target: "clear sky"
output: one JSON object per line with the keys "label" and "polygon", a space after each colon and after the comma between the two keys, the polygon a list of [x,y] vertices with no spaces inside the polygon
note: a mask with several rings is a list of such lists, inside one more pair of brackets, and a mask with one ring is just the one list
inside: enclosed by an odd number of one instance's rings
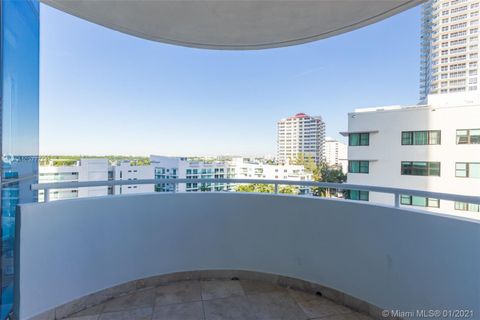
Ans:
{"label": "clear sky", "polygon": [[276,154],[276,120],[301,112],[322,116],[326,122],[327,136],[340,139],[338,132],[347,129],[347,113],[355,108],[399,104],[414,104],[418,102],[419,75],[420,7],[415,8],[373,25],[339,36],[299,46],[255,51],[219,51],[178,47],[135,38],[82,20],[46,6],[41,5],[40,100],[40,154],[103,155],[109,154],[136,155],[162,154],[167,155],[257,155]]}

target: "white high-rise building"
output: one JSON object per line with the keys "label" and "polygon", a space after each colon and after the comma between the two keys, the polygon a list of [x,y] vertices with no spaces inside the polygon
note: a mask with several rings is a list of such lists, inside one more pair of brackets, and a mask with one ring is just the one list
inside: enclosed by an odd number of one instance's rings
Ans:
{"label": "white high-rise building", "polygon": [[299,154],[303,154],[306,158],[311,157],[318,165],[324,158],[325,130],[325,124],[320,116],[310,116],[303,113],[299,113],[294,116],[283,119],[277,122],[277,161],[283,164],[287,164],[291,161],[296,159]]}
{"label": "white high-rise building", "polygon": [[325,160],[327,164],[331,166],[335,166],[342,169],[343,172],[346,172],[347,168],[347,145],[331,138],[327,137],[325,141]]}
{"label": "white high-rise building", "polygon": [[423,11],[421,45],[420,95],[421,102],[425,104],[428,94],[441,94],[465,92],[476,92],[477,101],[480,101],[478,87],[479,76],[478,69],[479,41],[479,20],[480,0],[430,0],[423,5]]}
{"label": "white high-rise building", "polygon": [[[478,196],[480,188],[480,104],[465,103],[458,99],[455,105],[455,96],[447,95],[436,95],[428,98],[429,105],[417,105],[406,107],[395,106],[378,108],[358,109],[348,115],[348,132],[343,133],[349,137],[347,183],[422,190],[463,195]],[[423,209],[480,219],[479,205],[420,197],[405,194],[401,196],[400,202],[402,206],[422,207]],[[393,204],[393,196],[381,193],[354,190],[350,192],[350,199]]]}

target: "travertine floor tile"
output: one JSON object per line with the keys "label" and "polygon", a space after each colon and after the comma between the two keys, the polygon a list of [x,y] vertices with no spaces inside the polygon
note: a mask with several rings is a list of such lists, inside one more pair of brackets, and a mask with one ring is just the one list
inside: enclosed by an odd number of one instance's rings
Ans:
{"label": "travertine floor tile", "polygon": [[264,293],[285,292],[286,292],[286,289],[274,284],[267,282],[259,281],[245,280],[241,280],[240,283],[246,295],[250,295]]}
{"label": "travertine floor tile", "polygon": [[100,315],[98,314],[94,315],[90,315],[80,316],[74,316],[66,318],[68,320],[98,320],[98,319]]}
{"label": "travertine floor tile", "polygon": [[155,320],[204,320],[204,313],[202,304],[201,300],[197,302],[181,303],[178,304],[162,305],[155,307],[152,319]]}
{"label": "travertine floor tile", "polygon": [[102,312],[105,305],[106,304],[101,304],[88,308],[72,315],[67,319],[74,320],[97,320],[99,316]]}
{"label": "travertine floor tile", "polygon": [[316,318],[328,316],[338,315],[342,315],[354,312],[353,311],[344,306],[339,305],[329,300],[320,297],[316,298],[314,296],[314,299],[298,301],[297,303],[309,318]]}
{"label": "travertine floor tile", "polygon": [[152,316],[153,308],[151,307],[143,307],[145,308],[132,309],[120,311],[112,312],[102,313],[98,319],[99,320],[151,320]]}
{"label": "travertine floor tile", "polygon": [[208,320],[253,320],[257,319],[251,305],[246,297],[231,297],[229,298],[204,301],[205,319]]}
{"label": "travertine floor tile", "polygon": [[351,309],[320,296],[296,290],[287,289],[271,283],[260,281],[236,280],[211,280],[205,281],[191,280],[170,283],[154,288],[144,288],[127,295],[121,296],[101,304],[71,315],[67,320],[308,320],[373,320],[369,316],[356,312]]}
{"label": "travertine floor tile", "polygon": [[275,292],[271,293],[264,293],[247,296],[258,319],[273,320],[306,320],[307,316],[292,298],[285,292]]}
{"label": "travertine floor tile", "polygon": [[205,300],[224,298],[235,296],[244,296],[244,292],[242,287],[239,281],[225,280],[212,280],[208,281],[201,281],[202,293],[202,299]]}
{"label": "travertine floor tile", "polygon": [[123,296],[118,297],[106,302],[103,311],[104,313],[109,312],[126,310],[131,309],[135,309],[143,307],[152,307],[155,299],[155,289],[151,289],[143,290],[139,291]]}
{"label": "travertine floor tile", "polygon": [[156,288],[156,293],[155,306],[189,302],[197,301],[201,301],[201,287],[199,281],[181,281],[183,282],[178,282],[167,285],[160,286]]}
{"label": "travertine floor tile", "polygon": [[312,319],[319,320],[373,320],[373,318],[363,314],[355,312],[352,313],[330,316],[318,318],[314,318]]}

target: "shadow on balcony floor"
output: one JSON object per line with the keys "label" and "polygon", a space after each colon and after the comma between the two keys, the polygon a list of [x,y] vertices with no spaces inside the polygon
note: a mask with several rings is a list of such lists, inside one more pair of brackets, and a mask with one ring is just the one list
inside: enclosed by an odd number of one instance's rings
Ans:
{"label": "shadow on balcony floor", "polygon": [[146,319],[191,320],[217,320],[230,319],[234,320],[267,319],[283,319],[287,320],[308,319],[337,320],[366,320],[371,318],[319,296],[281,287],[267,282],[246,280],[220,280],[198,281],[184,281],[138,290],[130,294],[121,296],[75,314],[68,318],[72,320],[113,320],[122,319],[135,320]]}

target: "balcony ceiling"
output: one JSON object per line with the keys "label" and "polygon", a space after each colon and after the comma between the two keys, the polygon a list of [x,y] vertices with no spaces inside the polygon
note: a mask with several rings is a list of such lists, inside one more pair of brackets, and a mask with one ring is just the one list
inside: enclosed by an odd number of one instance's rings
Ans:
{"label": "balcony ceiling", "polygon": [[79,0],[41,0],[42,2],[60,10],[84,19],[124,33],[155,41],[191,47],[214,49],[243,50],[272,48],[300,44],[325,38],[353,30],[381,20],[421,3],[424,0],[249,0],[125,0],[103,1]]}

